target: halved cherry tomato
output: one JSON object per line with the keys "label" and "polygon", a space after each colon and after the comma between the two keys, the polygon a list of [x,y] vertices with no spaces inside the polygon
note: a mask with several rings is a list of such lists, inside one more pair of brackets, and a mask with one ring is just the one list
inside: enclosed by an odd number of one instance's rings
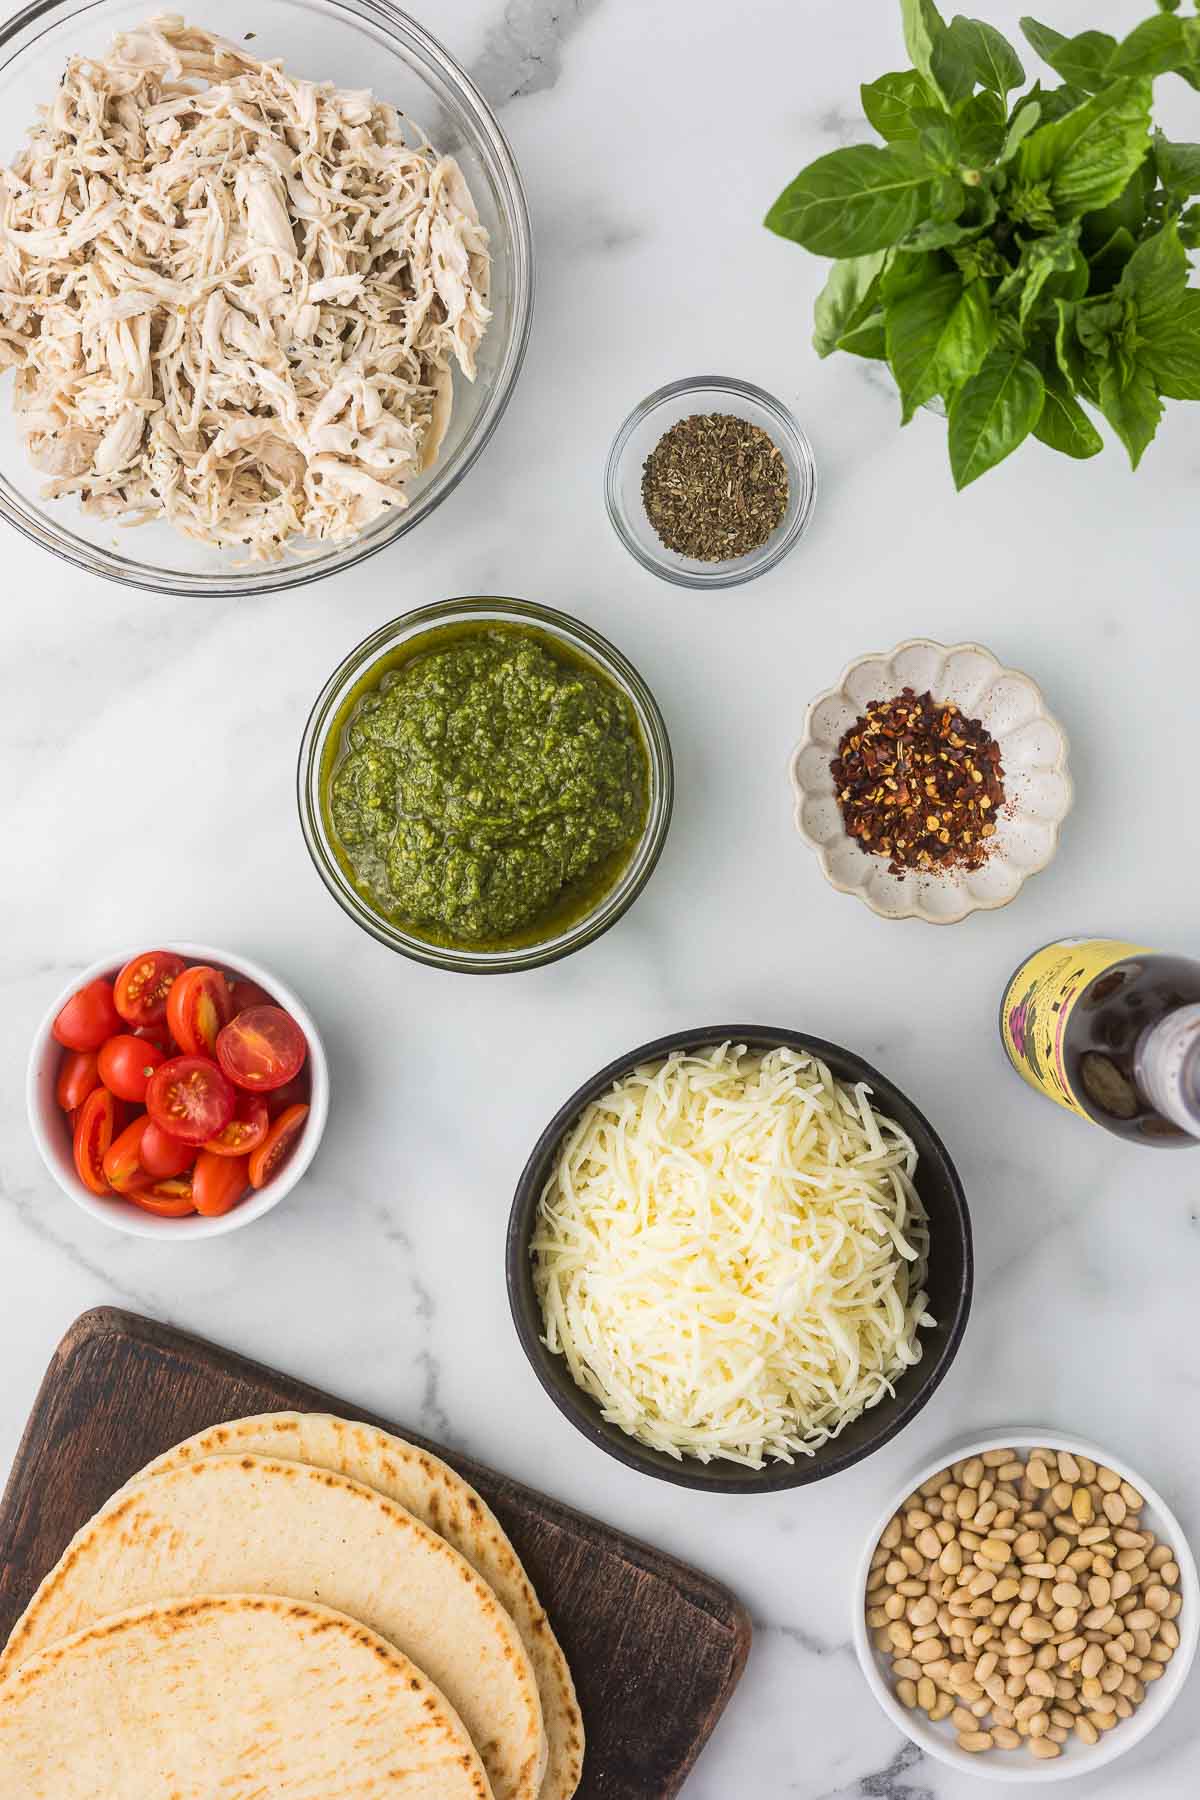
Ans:
{"label": "halved cherry tomato", "polygon": [[185,968],[184,960],[174,953],[157,949],[134,956],[117,975],[115,986],[115,1005],[122,1018],[132,1026],[153,1026],[162,1022],[165,1017],[167,1000],[172,984]]}
{"label": "halved cherry tomato", "polygon": [[116,1121],[116,1102],[106,1088],[98,1087],[87,1096],[79,1110],[74,1130],[73,1151],[75,1166],[80,1179],[92,1194],[107,1196],[111,1190],[104,1172],[104,1160],[112,1142]]}
{"label": "halved cherry tomato", "polygon": [[97,977],[72,995],[55,1018],[52,1028],[53,1038],[66,1048],[77,1051],[96,1051],[107,1038],[123,1029],[121,1019],[114,1004],[112,983]]}
{"label": "halved cherry tomato", "polygon": [[166,1056],[172,1053],[169,1035],[163,1024],[155,1027],[131,1027],[128,1034],[137,1039],[151,1044]]}
{"label": "halved cherry tomato", "polygon": [[80,1106],[87,1097],[101,1083],[96,1052],[68,1052],[62,1059],[56,1085],[56,1097],[58,1105],[69,1112]]}
{"label": "halved cherry tomato", "polygon": [[224,1027],[217,1041],[217,1058],[226,1075],[238,1086],[252,1091],[268,1091],[282,1086],[293,1078],[304,1064],[307,1048],[304,1036],[296,1022],[281,1008],[271,1005],[250,1008]]}
{"label": "halved cherry tomato", "polygon": [[221,1132],[233,1117],[236,1098],[234,1088],[214,1062],[205,1057],[190,1055],[173,1058],[156,1069],[147,1086],[146,1105],[151,1118],[166,1132],[190,1144],[201,1145]]}
{"label": "halved cherry tomato", "polygon": [[257,983],[245,977],[235,977],[232,982],[230,1019],[252,1007],[275,1005],[273,997]]}
{"label": "halved cherry tomato", "polygon": [[196,1147],[168,1134],[152,1119],[148,1118],[146,1128],[141,1141],[140,1158],[147,1175],[159,1182],[183,1175],[191,1169],[197,1154]]}
{"label": "halved cherry tomato", "polygon": [[270,1121],[266,1101],[257,1095],[243,1094],[238,1097],[235,1115],[223,1131],[205,1144],[204,1151],[220,1156],[232,1157],[250,1154],[264,1142],[268,1134]]}
{"label": "halved cherry tomato", "polygon": [[109,1186],[126,1196],[139,1187],[153,1185],[142,1162],[140,1155],[142,1140],[150,1121],[146,1114],[141,1114],[113,1139],[103,1159],[103,1172]]}
{"label": "halved cherry tomato", "polygon": [[260,1189],[272,1179],[290,1155],[301,1133],[309,1111],[308,1105],[296,1105],[291,1107],[274,1122],[264,1144],[252,1154],[249,1160],[249,1176],[251,1184],[255,1189]]}
{"label": "halved cherry tomato", "polygon": [[231,1210],[247,1191],[249,1158],[217,1155],[208,1150],[201,1150],[192,1177],[192,1195],[196,1211],[206,1217],[218,1216]]}
{"label": "halved cherry tomato", "polygon": [[173,984],[167,1003],[167,1024],[173,1039],[183,1054],[214,1056],[218,1033],[232,1018],[230,983],[222,973],[206,965],[195,965],[186,969]]}
{"label": "halved cherry tomato", "polygon": [[120,1099],[136,1103],[144,1103],[146,1088],[150,1077],[166,1058],[163,1052],[151,1043],[128,1034],[119,1034],[106,1041],[98,1055],[99,1075],[104,1085]]}
{"label": "halved cherry tomato", "polygon": [[142,1209],[161,1217],[185,1217],[196,1211],[192,1193],[191,1177],[158,1181],[151,1187],[132,1191],[124,1196]]}

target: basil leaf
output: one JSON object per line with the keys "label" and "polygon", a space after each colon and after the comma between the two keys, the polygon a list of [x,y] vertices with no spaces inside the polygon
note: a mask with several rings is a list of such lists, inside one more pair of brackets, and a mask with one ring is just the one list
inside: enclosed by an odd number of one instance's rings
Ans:
{"label": "basil leaf", "polygon": [[1042,112],[1042,124],[1048,124],[1064,117],[1086,103],[1088,97],[1087,90],[1075,85],[1065,84],[1058,88],[1041,91],[1039,98]]}
{"label": "basil leaf", "polygon": [[986,359],[980,369],[957,393],[949,411],[949,452],[956,488],[960,491],[1009,455],[1035,429],[1043,408],[1045,391],[1042,376],[1034,365],[1016,351],[996,349]]}
{"label": "basil leaf", "polygon": [[1121,278],[1119,293],[1132,300],[1136,309],[1137,329],[1142,336],[1153,335],[1175,312],[1188,283],[1189,263],[1173,219],[1159,231],[1139,245],[1130,259]]}
{"label": "basil leaf", "polygon": [[945,221],[930,219],[919,225],[901,241],[898,248],[906,254],[961,245],[976,239],[991,226],[997,217],[998,205],[994,193],[980,189],[969,190],[962,188],[963,210],[956,219]]}
{"label": "basil leaf", "polygon": [[[1087,290],[1088,269],[1077,248],[1079,228],[1076,223],[1051,236],[1033,240],[1022,252],[1021,263],[1026,273],[1019,307],[1019,319],[1023,328],[1027,327],[1031,313],[1054,276],[1072,276],[1061,298],[1080,299]],[[1082,264],[1082,286],[1078,286],[1080,264]]]}
{"label": "basil leaf", "polygon": [[881,310],[873,313],[859,326],[851,330],[838,340],[837,349],[874,360],[886,360],[885,315]]}
{"label": "basil leaf", "polygon": [[1001,150],[997,160],[1002,164],[1009,162],[1016,153],[1022,141],[1035,129],[1042,119],[1042,106],[1040,100],[1035,100],[1030,103],[1022,105],[1013,115]]}
{"label": "basil leaf", "polygon": [[887,357],[902,398],[902,423],[908,423],[916,409],[940,389],[939,352],[944,332],[964,289],[958,272],[948,272],[894,301],[887,307],[886,322]]}
{"label": "basil leaf", "polygon": [[971,166],[987,165],[995,161],[1005,144],[1006,118],[1003,102],[992,92],[980,92],[964,103],[958,110],[955,120],[959,156],[962,163]]}
{"label": "basil leaf", "polygon": [[900,0],[906,47],[914,65],[927,79],[948,109],[971,94],[973,83],[971,70],[951,36],[933,0]]}
{"label": "basil leaf", "polygon": [[1022,144],[1016,164],[1022,181],[1030,185],[1043,184],[1059,218],[1071,218],[1106,205],[1118,197],[1150,148],[1149,127],[1152,90],[1148,80],[1122,80],[1052,123],[1038,127]]}
{"label": "basil leaf", "polygon": [[1125,376],[1111,363],[1101,373],[1099,388],[1101,409],[1127,450],[1132,468],[1136,470],[1145,451],[1155,435],[1163,410],[1152,374],[1145,367],[1136,367]]}
{"label": "basil leaf", "polygon": [[946,394],[960,387],[977,372],[996,342],[997,324],[985,282],[977,279],[965,287],[943,334],[940,355],[941,391]]}
{"label": "basil leaf", "polygon": [[1108,68],[1109,78],[1128,77],[1152,77],[1172,71],[1186,71],[1193,62],[1193,50],[1184,21],[1171,15],[1161,14],[1145,21],[1137,27],[1117,46]]}
{"label": "basil leaf", "polygon": [[888,308],[886,326],[888,359],[902,396],[902,423],[908,423],[916,409],[939,393],[950,394],[977,370],[995,342],[996,324],[984,282],[977,281],[964,288],[958,273],[942,274],[928,286],[905,295]]}
{"label": "basil leaf", "polygon": [[1139,348],[1139,358],[1149,370],[1160,393],[1172,399],[1191,400],[1200,399],[1200,288],[1187,288],[1179,298],[1173,313],[1150,332]]}
{"label": "basil leaf", "polygon": [[880,279],[881,295],[885,306],[889,307],[895,301],[921,288],[931,285],[945,271],[943,258],[932,253],[898,255],[889,262]]}
{"label": "basil leaf", "polygon": [[938,97],[930,85],[917,70],[909,70],[884,75],[874,82],[861,85],[860,92],[863,110],[870,124],[888,143],[916,139],[921,129],[937,116],[939,105]]}
{"label": "basil leaf", "polygon": [[1103,450],[1103,439],[1076,400],[1067,381],[1058,367],[1052,365],[1044,373],[1045,403],[1035,431],[1036,438],[1061,453],[1077,459],[1087,459]]}
{"label": "basil leaf", "polygon": [[1102,31],[1086,31],[1071,39],[1027,16],[1020,20],[1021,30],[1035,52],[1068,83],[1090,92],[1101,90],[1109,82],[1108,65],[1116,46],[1116,39]]}
{"label": "basil leaf", "polygon": [[1000,31],[986,22],[957,15],[948,28],[950,39],[962,59],[970,69],[975,83],[1003,100],[1011,90],[1021,87],[1027,78],[1017,53]]}
{"label": "basil leaf", "polygon": [[905,235],[927,213],[934,177],[916,148],[901,142],[884,148],[868,145],[837,150],[818,159],[801,172],[775,202],[764,221],[770,229],[817,254],[840,258],[864,254],[889,246]]}
{"label": "basil leaf", "polygon": [[1055,352],[1057,364],[1073,390],[1098,404],[1098,391],[1089,360],[1078,338],[1077,325],[1078,308],[1075,304],[1059,300],[1057,304],[1058,323],[1055,335]]}
{"label": "basil leaf", "polygon": [[1118,285],[1128,262],[1136,248],[1136,241],[1126,227],[1120,226],[1111,236],[1104,245],[1089,257],[1090,276],[1088,285],[1094,294],[1101,294]]}
{"label": "basil leaf", "polygon": [[1118,228],[1124,226],[1136,239],[1145,225],[1149,206],[1156,184],[1156,173],[1153,158],[1147,157],[1134,173],[1120,194],[1109,205],[1091,212],[1084,218],[1084,240],[1089,249],[1107,241]]}
{"label": "basil leaf", "polygon": [[1156,0],[1156,4],[1161,12],[1173,13],[1178,11],[1182,0]]}
{"label": "basil leaf", "polygon": [[873,310],[879,285],[879,277],[887,255],[885,249],[835,262],[815,306],[813,344],[819,356],[826,357],[837,347],[840,339],[860,324]]}
{"label": "basil leaf", "polygon": [[1200,193],[1200,144],[1170,142],[1161,131],[1154,131],[1154,152],[1158,175],[1164,186],[1176,197],[1186,197]]}
{"label": "basil leaf", "polygon": [[957,130],[943,119],[934,126],[921,130],[918,140],[919,149],[928,166],[942,175],[955,173],[960,165]]}

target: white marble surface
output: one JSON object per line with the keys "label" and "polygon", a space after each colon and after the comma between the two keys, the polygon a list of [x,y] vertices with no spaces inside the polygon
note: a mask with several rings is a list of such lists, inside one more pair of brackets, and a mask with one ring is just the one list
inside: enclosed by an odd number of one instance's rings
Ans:
{"label": "white marble surface", "polygon": [[[56,1338],[84,1307],[115,1301],[194,1329],[432,1433],[700,1564],[745,1597],[759,1627],[747,1676],[687,1789],[691,1800],[972,1799],[983,1785],[922,1762],[872,1705],[849,1649],[850,1572],[881,1495],[946,1440],[1009,1422],[1040,1421],[1108,1443],[1161,1487],[1200,1541],[1200,1440],[1193,1332],[1200,1267],[1200,1160],[1127,1148],[1032,1096],[1003,1065],[994,1023],[1000,985],[1025,951],[1056,935],[1093,931],[1200,953],[1195,911],[1198,411],[1176,406],[1136,479],[1115,450],[1084,469],[1034,447],[956,499],[939,421],[924,414],[900,435],[894,400],[869,364],[813,357],[807,322],[821,266],[758,225],[775,192],[814,153],[863,135],[856,85],[903,60],[893,0],[659,0],[441,0],[427,21],[487,85],[529,182],[541,268],[535,335],[513,406],[478,469],[421,531],[345,580],[254,604],[164,602],[85,579],[11,536],[3,540],[3,1079],[0,1100],[0,1466],[6,1465]],[[728,1018],[790,1023],[844,1042],[876,1060],[929,1112],[958,1159],[974,1213],[979,1270],[974,1316],[951,1378],[906,1435],[841,1479],[792,1495],[726,1501],[675,1490],[628,1472],[588,1446],[543,1398],[510,1330],[501,1259],[509,1198],[529,1145],[567,1091],[612,1055],[660,1031]],[[294,752],[312,696],[343,651],[385,618],[432,597],[474,591],[529,595],[573,610],[618,641],[658,692],[678,757],[678,813],[660,870],[635,910],[603,941],[559,967],[489,982],[442,975],[389,956],[336,910],[310,867],[294,816]],[[69,974],[116,944],[171,936],[226,943],[279,968],[321,1019],[333,1065],[335,1107],[319,1165],[287,1205],[244,1234],[174,1252],[110,1234],[79,1215],[39,1166],[23,1115],[24,1056],[36,1018]],[[792,827],[785,765],[807,701],[854,656],[920,634],[980,640],[1036,676],[1071,735],[1078,802],[1057,861],[1010,909],[945,930],[885,922],[828,888]],[[795,405],[817,448],[823,491],[807,541],[778,572],[749,589],[700,598],[655,582],[620,550],[603,513],[600,475],[608,439],[629,405],[661,381],[712,369],[755,379]],[[1079,1788],[1107,1800],[1184,1800],[1200,1787],[1196,1675],[1170,1721],[1125,1761]],[[1056,26],[1125,29],[1149,8],[1133,0],[1046,0]],[[1168,108],[1175,136],[1189,131],[1182,86]],[[988,17],[1015,30],[1016,4],[988,0]]]}

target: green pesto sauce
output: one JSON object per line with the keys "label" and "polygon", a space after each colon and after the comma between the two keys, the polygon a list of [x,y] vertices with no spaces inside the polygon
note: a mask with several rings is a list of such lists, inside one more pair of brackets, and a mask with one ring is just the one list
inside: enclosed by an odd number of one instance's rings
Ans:
{"label": "green pesto sauce", "polygon": [[345,701],[330,729],[323,758],[321,788],[326,825],[343,868],[371,910],[427,941],[485,950],[519,947],[551,938],[589,912],[622,875],[641,836],[648,813],[649,769],[647,753],[631,703],[601,670],[532,626],[464,623],[426,632],[373,664]]}

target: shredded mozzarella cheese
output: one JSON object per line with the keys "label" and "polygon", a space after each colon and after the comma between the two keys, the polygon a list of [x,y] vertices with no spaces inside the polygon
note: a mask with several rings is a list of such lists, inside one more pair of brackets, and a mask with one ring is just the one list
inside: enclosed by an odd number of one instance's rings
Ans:
{"label": "shredded mozzarella cheese", "polygon": [[922,1353],[917,1329],[934,1323],[927,1310],[928,1223],[914,1185],[917,1149],[898,1124],[873,1110],[867,1085],[846,1086],[817,1058],[783,1046],[762,1055],[730,1043],[638,1069],[585,1109],[564,1143],[540,1201],[531,1248],[547,1347],[565,1357],[576,1381],[627,1434],[674,1457],[721,1458],[755,1467],[813,1452],[886,1394]]}

